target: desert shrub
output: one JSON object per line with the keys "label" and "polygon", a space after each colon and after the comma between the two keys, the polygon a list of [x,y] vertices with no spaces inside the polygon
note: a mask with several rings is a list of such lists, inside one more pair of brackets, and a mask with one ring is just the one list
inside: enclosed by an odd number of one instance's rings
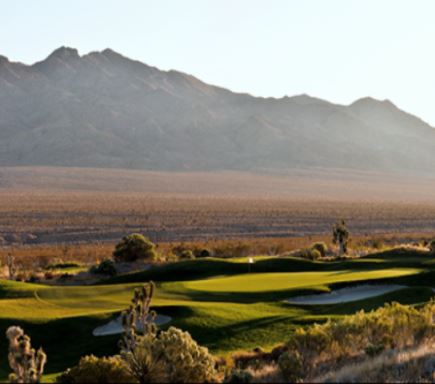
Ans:
{"label": "desert shrub", "polygon": [[48,264],[46,267],[46,269],[50,270],[55,269],[60,269],[77,268],[82,266],[78,263],[74,262],[62,262],[60,263]]}
{"label": "desert shrub", "polygon": [[194,254],[196,258],[203,258],[210,257],[211,255],[211,251],[209,249],[205,248],[200,249],[196,248],[195,250],[194,248]]}
{"label": "desert shrub", "polygon": [[360,382],[369,383],[434,383],[435,363],[432,344],[424,344],[416,348],[384,352],[379,357],[365,359],[359,362],[341,367],[336,371],[331,370],[322,378],[322,382],[335,383],[356,383]]}
{"label": "desert shrub", "polygon": [[24,271],[19,271],[21,272],[16,273],[14,277],[14,279],[15,281],[24,282],[28,279],[29,275],[29,273]]}
{"label": "desert shrub", "polygon": [[185,250],[179,255],[180,259],[186,260],[190,260],[195,259],[195,256],[191,250]]}
{"label": "desert shrub", "polygon": [[156,257],[155,246],[149,239],[140,234],[132,234],[125,236],[116,246],[113,255],[115,262],[132,262],[141,259],[149,261],[153,261]]}
{"label": "desert shrub", "polygon": [[376,345],[369,344],[364,350],[367,356],[372,357],[374,357],[380,354],[385,349],[384,345],[380,344]]}
{"label": "desert shrub", "polygon": [[266,352],[262,349],[264,348],[262,348],[258,346],[258,347],[253,348],[253,352],[261,354]]}
{"label": "desert shrub", "polygon": [[241,369],[234,369],[225,377],[224,382],[225,383],[252,383],[254,378],[252,374],[249,372],[245,370]]}
{"label": "desert shrub", "polygon": [[122,354],[133,376],[140,382],[164,382],[195,383],[212,382],[216,376],[215,365],[215,361],[213,357],[206,348],[200,346],[191,338],[190,334],[174,327],[171,327],[166,331],[158,333],[154,332],[150,332],[138,338],[133,348],[129,351]]}
{"label": "desert shrub", "polygon": [[312,249],[311,251],[310,249],[309,258],[312,260],[317,260],[322,257],[321,253],[316,249]]}
{"label": "desert shrub", "polygon": [[320,253],[321,257],[325,257],[328,251],[328,246],[323,242],[317,242],[313,244],[311,248],[314,250],[316,250]]}
{"label": "desert shrub", "polygon": [[163,357],[160,362],[161,369],[167,371],[167,378],[169,382],[190,383],[198,382],[200,383],[213,381],[215,374],[215,362],[213,357],[208,351],[208,349],[200,346],[193,340],[188,332],[184,332],[174,327],[170,327],[167,331],[160,333],[154,346],[154,355]]}
{"label": "desert shrub", "polygon": [[26,281],[27,282],[32,283],[36,283],[41,281],[41,280],[44,276],[44,274],[40,273],[31,273],[28,277]]}
{"label": "desert shrub", "polygon": [[374,249],[381,250],[383,247],[384,249],[384,244],[383,240],[379,239],[374,239],[371,244]]}
{"label": "desert shrub", "polygon": [[6,332],[6,336],[9,342],[8,361],[10,366],[13,371],[9,376],[9,381],[12,383],[40,383],[47,359],[47,358],[41,347],[37,352],[32,348],[30,339],[19,326],[10,326]]}
{"label": "desert shrub", "polygon": [[295,255],[296,256],[304,258],[311,260],[316,260],[320,258],[321,258],[321,253],[316,249],[310,248],[306,248],[298,251]]}
{"label": "desert shrub", "polygon": [[73,277],[73,275],[68,273],[64,273],[60,275],[59,278],[60,281],[64,281],[71,280]]}
{"label": "desert shrub", "polygon": [[44,274],[44,278],[47,280],[52,280],[54,278],[54,274],[51,272],[45,272]]}
{"label": "desert shrub", "polygon": [[285,248],[283,244],[274,244],[270,246],[269,246],[266,252],[269,255],[278,255],[284,252],[285,250]]}
{"label": "desert shrub", "polygon": [[249,244],[241,242],[235,244],[229,243],[224,243],[214,248],[214,252],[215,257],[222,258],[240,257],[244,257],[248,256],[251,252],[251,247]]}
{"label": "desert shrub", "polygon": [[283,377],[291,382],[295,382],[301,379],[303,374],[303,366],[302,359],[300,355],[297,351],[292,351],[290,352],[286,352],[281,355],[278,360],[278,365]]}
{"label": "desert shrub", "polygon": [[86,383],[133,383],[137,382],[134,377],[130,374],[128,367],[125,361],[118,356],[100,358],[90,355],[81,358],[78,365],[67,370],[56,378],[57,383],[65,384]]}
{"label": "desert shrub", "polygon": [[180,258],[183,253],[184,252],[190,250],[190,248],[189,248],[182,243],[180,244],[178,244],[173,247],[172,246],[171,252],[179,258]]}
{"label": "desert shrub", "polygon": [[238,368],[239,369],[245,369],[251,365],[256,361],[258,360],[258,353],[257,353],[253,351],[242,351],[234,353],[231,357],[234,365],[234,366]]}
{"label": "desert shrub", "polygon": [[346,316],[336,321],[329,321],[321,325],[317,324],[309,327],[296,329],[286,346],[289,351],[296,351],[300,354],[304,368],[308,372],[314,368],[319,362],[332,361],[355,355],[367,353],[377,353],[384,349],[398,349],[413,345],[417,345],[426,339],[435,336],[434,330],[435,302],[432,301],[419,309],[397,303],[388,304],[369,313],[362,311],[350,316]]}
{"label": "desert shrub", "polygon": [[287,352],[288,349],[286,345],[282,345],[282,344],[273,348],[271,352],[270,353],[272,360],[277,361],[280,356],[285,352]]}
{"label": "desert shrub", "polygon": [[107,260],[104,260],[99,264],[91,267],[90,272],[93,274],[97,274],[111,276],[115,276],[117,273],[114,262],[109,259],[105,259]]}

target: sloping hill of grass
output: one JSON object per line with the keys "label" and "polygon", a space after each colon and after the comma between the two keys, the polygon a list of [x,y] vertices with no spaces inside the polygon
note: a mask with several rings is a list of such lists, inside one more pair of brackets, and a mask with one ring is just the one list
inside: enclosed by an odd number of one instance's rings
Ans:
{"label": "sloping hill of grass", "polygon": [[364,281],[382,278],[389,278],[416,274],[421,270],[405,268],[401,269],[397,268],[374,271],[361,271],[355,272],[351,271],[315,272],[268,273],[254,273],[246,275],[241,275],[188,282],[183,285],[187,288],[195,291],[218,292],[241,293],[248,292],[273,292],[291,289],[299,289],[307,287],[311,287],[324,286],[331,283],[341,282]]}

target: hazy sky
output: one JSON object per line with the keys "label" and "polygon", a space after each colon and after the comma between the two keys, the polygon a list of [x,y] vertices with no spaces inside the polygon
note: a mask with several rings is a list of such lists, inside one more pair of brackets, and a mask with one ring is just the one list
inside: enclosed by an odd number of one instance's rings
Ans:
{"label": "hazy sky", "polygon": [[345,104],[367,95],[382,99],[388,98],[400,107],[421,117],[435,126],[435,1],[431,0],[158,0],[14,0],[2,1],[0,15],[0,53],[12,60],[30,63],[43,59],[58,46],[65,45],[77,48],[81,54],[109,47],[125,55],[163,69],[177,69],[194,75],[207,82],[255,95],[278,97],[304,93]]}

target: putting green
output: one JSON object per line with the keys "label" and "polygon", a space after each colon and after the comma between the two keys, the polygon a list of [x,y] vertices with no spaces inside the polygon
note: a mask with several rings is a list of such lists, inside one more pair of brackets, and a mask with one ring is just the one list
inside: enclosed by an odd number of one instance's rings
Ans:
{"label": "putting green", "polygon": [[185,288],[198,291],[217,292],[267,292],[303,288],[324,285],[341,282],[347,282],[368,280],[397,277],[419,273],[422,270],[411,268],[396,268],[382,270],[354,272],[350,271],[312,272],[276,273],[259,273],[193,281],[183,283]]}

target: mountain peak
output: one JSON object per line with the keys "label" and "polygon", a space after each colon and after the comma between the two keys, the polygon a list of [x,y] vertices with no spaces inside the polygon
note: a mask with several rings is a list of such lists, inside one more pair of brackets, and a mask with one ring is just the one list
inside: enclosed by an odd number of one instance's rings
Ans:
{"label": "mountain peak", "polygon": [[322,99],[315,97],[309,95],[309,94],[304,93],[302,94],[291,96],[286,96],[282,98],[283,100],[295,102],[298,104],[303,105],[325,104],[330,104],[330,103]]}
{"label": "mountain peak", "polygon": [[101,50],[101,54],[105,56],[106,58],[113,59],[118,60],[116,59],[130,60],[132,60],[115,51],[109,48],[107,48],[102,51]]}
{"label": "mountain peak", "polygon": [[369,106],[382,105],[392,107],[397,107],[388,99],[380,100],[369,96],[358,99],[349,105],[351,107],[356,106],[360,106],[364,105]]}
{"label": "mountain peak", "polygon": [[116,55],[120,56],[120,54],[112,49],[111,48],[107,48],[103,50],[102,53],[106,55]]}
{"label": "mountain peak", "polygon": [[64,46],[60,47],[54,51],[49,55],[48,59],[53,58],[57,58],[66,61],[72,59],[78,59],[81,57],[80,56],[77,49]]}

